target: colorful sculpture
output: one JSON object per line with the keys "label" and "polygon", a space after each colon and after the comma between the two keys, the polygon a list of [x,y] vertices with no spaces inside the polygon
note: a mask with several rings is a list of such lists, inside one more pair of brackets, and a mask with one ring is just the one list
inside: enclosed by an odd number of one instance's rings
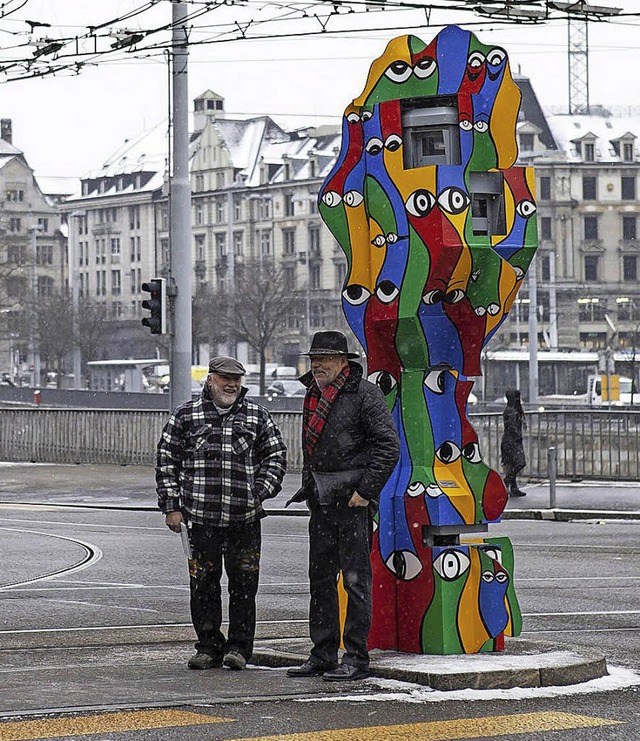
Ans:
{"label": "colorful sculpture", "polygon": [[521,94],[511,77],[506,51],[482,44],[471,32],[453,26],[443,29],[429,45],[412,35],[395,38],[372,65],[364,90],[344,112],[342,149],[320,193],[319,211],[347,257],[347,276],[342,296],[346,319],[366,352],[369,378],[384,392],[401,436],[402,458],[382,494],[374,542],[374,612],[370,646],[428,653],[467,653],[501,648],[503,634],[518,635],[522,625],[512,581],[513,553],[508,539],[460,541],[498,521],[508,497],[500,476],[483,462],[477,436],[467,417],[467,399],[480,368],[480,353],[506,317],[537,247],[533,170],[514,166],[517,157],[516,126]]}

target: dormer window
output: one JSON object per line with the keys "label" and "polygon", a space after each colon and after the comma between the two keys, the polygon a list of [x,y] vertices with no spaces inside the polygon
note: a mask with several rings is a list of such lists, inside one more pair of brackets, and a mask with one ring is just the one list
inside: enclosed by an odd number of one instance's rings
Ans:
{"label": "dormer window", "polygon": [[534,133],[520,133],[519,137],[520,143],[520,150],[523,152],[532,152],[534,149]]}
{"label": "dormer window", "polygon": [[634,149],[633,142],[624,142],[622,146],[622,158],[624,162],[632,162],[634,159]]}
{"label": "dormer window", "polygon": [[595,144],[592,142],[584,142],[584,161],[591,162],[595,161]]}

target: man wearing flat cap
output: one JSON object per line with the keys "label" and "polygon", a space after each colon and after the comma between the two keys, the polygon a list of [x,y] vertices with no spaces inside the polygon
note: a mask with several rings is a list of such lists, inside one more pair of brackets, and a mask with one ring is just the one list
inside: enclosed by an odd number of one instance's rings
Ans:
{"label": "man wearing flat cap", "polygon": [[[363,372],[361,365],[348,361],[358,357],[358,353],[349,352],[346,337],[339,331],[321,331],[314,335],[309,352],[311,371],[300,379],[307,387],[303,417],[303,464],[302,487],[291,501],[307,501],[310,510],[309,543],[310,610],[309,615],[310,635],[313,645],[309,659],[300,666],[288,669],[288,676],[301,678],[319,676],[328,681],[352,681],[369,677],[368,637],[371,621],[371,596],[372,580],[370,556],[374,517],[382,489],[393,471],[399,456],[399,438],[384,397],[378,387],[362,378]],[[339,572],[347,595],[347,608],[343,631],[344,655],[339,666],[340,624],[337,585]]]}
{"label": "man wearing flat cap", "polygon": [[[156,481],[159,507],[164,514],[167,528],[179,534],[186,526],[191,548],[189,563],[192,619],[197,637],[196,653],[188,662],[189,669],[209,669],[223,666],[243,670],[252,653],[256,619],[256,604],[261,546],[261,519],[266,516],[262,505],[265,500],[276,496],[280,490],[286,467],[286,450],[280,433],[266,409],[246,397],[246,390],[241,384],[245,369],[236,358],[216,357],[210,361],[208,374],[200,397],[182,404],[174,410],[163,430],[157,449]],[[221,631],[222,615],[221,582],[223,562],[228,579],[229,607],[229,631],[226,639]]]}

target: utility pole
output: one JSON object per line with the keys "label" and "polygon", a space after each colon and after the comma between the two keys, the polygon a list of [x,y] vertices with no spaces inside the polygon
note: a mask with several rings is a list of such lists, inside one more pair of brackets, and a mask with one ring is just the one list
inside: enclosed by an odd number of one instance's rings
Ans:
{"label": "utility pole", "polygon": [[528,322],[529,344],[529,404],[537,404],[538,400],[538,387],[539,383],[538,374],[538,339],[537,302],[537,286],[536,267],[535,260],[530,266],[528,273],[529,313]]}
{"label": "utility pole", "polygon": [[30,240],[32,267],[31,278],[31,291],[32,313],[31,319],[29,351],[32,368],[31,379],[33,388],[39,388],[41,383],[41,368],[39,346],[39,328],[38,305],[38,270],[37,235],[41,228],[40,224],[34,223],[30,228]]}
{"label": "utility pole", "polygon": [[172,65],[171,69],[172,89],[172,171],[170,181],[170,228],[171,274],[175,291],[172,303],[170,388],[172,408],[191,399],[192,331],[192,277],[193,271],[191,241],[191,193],[189,173],[189,138],[188,121],[189,111],[188,88],[188,35],[186,23],[187,2],[173,2],[172,7]]}

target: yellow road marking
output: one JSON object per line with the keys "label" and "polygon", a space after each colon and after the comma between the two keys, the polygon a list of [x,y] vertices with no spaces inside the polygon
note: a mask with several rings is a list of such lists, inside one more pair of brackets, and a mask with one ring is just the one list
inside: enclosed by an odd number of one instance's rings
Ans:
{"label": "yellow road marking", "polygon": [[234,739],[230,741],[453,741],[465,739],[486,739],[523,733],[564,730],[612,725],[620,723],[611,720],[558,712],[533,713],[473,718],[410,724],[328,730],[268,736],[248,739]]}
{"label": "yellow road marking", "polygon": [[91,716],[79,716],[54,719],[0,723],[0,741],[30,741],[36,739],[80,736],[87,734],[112,733],[172,727],[231,722],[232,718],[210,716],[198,713],[167,710],[99,714]]}

